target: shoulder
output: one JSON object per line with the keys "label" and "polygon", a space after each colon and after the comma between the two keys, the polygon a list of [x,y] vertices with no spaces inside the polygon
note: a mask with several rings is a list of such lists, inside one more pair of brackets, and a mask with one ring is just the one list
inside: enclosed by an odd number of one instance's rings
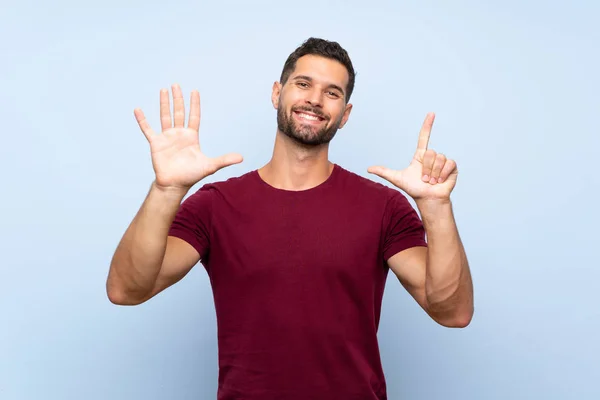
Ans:
{"label": "shoulder", "polygon": [[350,197],[354,203],[359,203],[369,208],[380,210],[383,214],[383,220],[401,217],[410,214],[414,214],[415,209],[405,194],[397,188],[388,186],[365,177],[341,167],[339,167],[340,171],[340,178],[339,180],[344,187],[344,192],[350,193]]}
{"label": "shoulder", "polygon": [[193,216],[197,219],[211,220],[214,211],[221,209],[222,204],[234,202],[248,192],[249,181],[252,179],[251,172],[241,175],[228,178],[224,180],[200,183],[200,186],[196,189],[191,191],[183,201],[178,212],[180,218]]}
{"label": "shoulder", "polygon": [[217,180],[210,182],[203,183],[192,195],[201,195],[205,193],[216,194],[225,194],[229,192],[239,192],[239,191],[255,184],[254,175],[255,171],[253,170],[238,176],[231,177],[221,180]]}
{"label": "shoulder", "polygon": [[340,173],[340,182],[347,190],[352,192],[359,196],[364,197],[370,200],[376,200],[385,202],[406,200],[405,195],[397,189],[387,186],[339,166],[338,166]]}

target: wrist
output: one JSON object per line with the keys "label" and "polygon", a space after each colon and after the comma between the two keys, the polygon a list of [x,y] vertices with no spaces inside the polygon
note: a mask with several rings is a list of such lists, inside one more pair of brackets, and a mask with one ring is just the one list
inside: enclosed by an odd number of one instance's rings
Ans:
{"label": "wrist", "polygon": [[421,199],[415,201],[418,209],[424,222],[431,222],[437,220],[442,219],[447,216],[452,215],[452,203],[450,199]]}
{"label": "wrist", "polygon": [[163,186],[159,184],[155,181],[153,181],[151,187],[151,191],[155,192],[155,193],[165,197],[171,199],[181,200],[186,195],[190,188],[186,187],[181,187]]}
{"label": "wrist", "polygon": [[452,202],[451,202],[450,198],[440,199],[433,199],[424,198],[420,199],[416,199],[415,202],[418,208],[421,209],[421,208],[429,210],[429,209],[434,210],[447,208],[452,206]]}

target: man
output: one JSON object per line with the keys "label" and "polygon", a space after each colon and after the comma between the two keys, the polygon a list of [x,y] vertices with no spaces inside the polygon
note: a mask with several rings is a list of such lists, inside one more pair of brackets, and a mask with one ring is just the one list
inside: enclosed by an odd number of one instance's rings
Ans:
{"label": "man", "polygon": [[184,101],[179,86],[173,85],[173,117],[167,89],[160,92],[161,134],[153,132],[140,109],[134,110],[138,122],[150,145],[156,178],[140,210],[125,233],[115,253],[107,281],[107,293],[113,304],[139,305],[183,278],[199,260],[210,277],[216,309],[219,351],[218,400],[242,399],[381,400],[387,398],[377,339],[381,303],[388,270],[392,270],[409,293],[436,322],[446,327],[466,327],[473,315],[473,289],[467,260],[453,216],[450,195],[458,176],[455,162],[427,148],[434,115],[428,114],[419,135],[416,153],[406,169],[396,171],[382,167],[371,167],[368,171],[387,180],[416,200],[422,221],[401,192],[350,172],[328,160],[329,144],[338,130],[346,124],[353,108],[349,101],[354,85],[354,70],[347,52],[336,43],[312,37],[295,50],[285,63],[280,81],[273,84],[272,103],[277,112],[277,131],[272,159],[263,167],[226,181],[206,184],[180,204],[193,185],[220,169],[243,161],[240,154],[228,154],[214,159],[202,154],[199,144],[200,104],[198,91],[192,91],[188,127],[184,127]]}

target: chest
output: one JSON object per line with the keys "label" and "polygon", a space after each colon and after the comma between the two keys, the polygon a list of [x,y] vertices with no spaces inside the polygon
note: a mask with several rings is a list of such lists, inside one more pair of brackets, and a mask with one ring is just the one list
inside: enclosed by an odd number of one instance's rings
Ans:
{"label": "chest", "polygon": [[211,262],[215,267],[212,272],[215,279],[226,273],[228,279],[275,280],[281,282],[320,278],[350,281],[368,280],[382,268],[381,243],[381,218],[363,207],[351,206],[338,207],[334,204],[305,204],[297,203],[284,206],[264,207],[259,210],[246,211],[234,210],[228,215],[222,213],[220,217],[215,218],[211,240]]}

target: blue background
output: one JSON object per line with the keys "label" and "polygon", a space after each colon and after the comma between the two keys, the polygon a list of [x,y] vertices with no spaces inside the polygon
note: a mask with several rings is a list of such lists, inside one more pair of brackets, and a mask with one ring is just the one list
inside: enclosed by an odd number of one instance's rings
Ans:
{"label": "blue background", "polygon": [[201,143],[207,155],[241,152],[245,163],[224,169],[206,181],[222,180],[262,166],[271,155],[276,126],[269,94],[288,54],[311,35],[339,41],[349,52],[358,73],[350,122],[331,143],[331,160],[357,173],[382,181],[365,170],[375,163],[404,169],[414,152],[420,126],[428,110],[438,114],[429,146],[457,160],[460,176],[453,197],[455,213],[470,260],[475,288],[476,312],[470,327],[462,330],[445,329],[428,318],[395,279],[388,280],[379,335],[390,399],[600,399],[598,282],[599,212],[598,148],[600,4],[574,0],[568,6],[555,1],[450,2],[436,1],[207,2],[75,1],[3,3],[0,18],[1,207],[0,320],[0,398],[9,400],[40,399],[214,399],[217,386],[216,322],[210,286],[204,269],[196,268],[181,282],[139,307],[117,307],[105,295],[105,280],[114,249],[145,197],[153,177],[148,144],[136,124],[132,109],[140,106],[158,130],[158,90],[176,82],[182,85],[187,106],[191,89],[199,89],[202,103]]}

